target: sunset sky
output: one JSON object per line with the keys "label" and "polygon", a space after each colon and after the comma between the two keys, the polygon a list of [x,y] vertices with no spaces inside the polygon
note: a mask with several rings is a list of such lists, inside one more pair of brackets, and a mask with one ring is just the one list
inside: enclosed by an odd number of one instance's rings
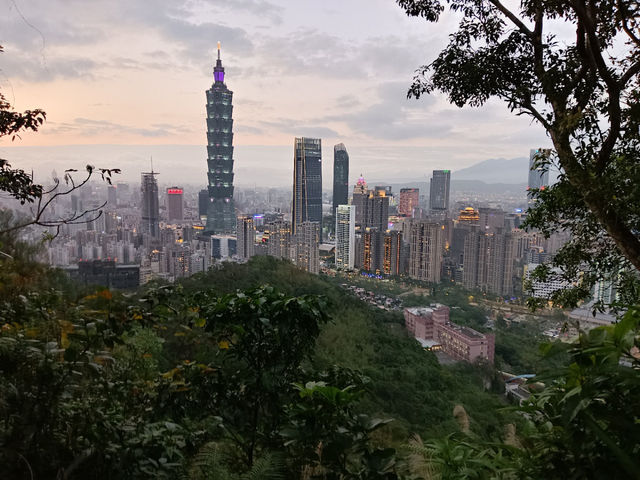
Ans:
{"label": "sunset sky", "polygon": [[[0,155],[19,165],[37,162],[41,154],[66,162],[81,162],[88,158],[125,166],[127,178],[136,178],[151,154],[169,175],[181,171],[187,181],[196,181],[205,172],[205,90],[210,87],[217,40],[221,41],[227,84],[234,93],[234,118],[237,182],[256,183],[250,175],[257,172],[267,183],[288,183],[294,136],[314,136],[323,138],[325,172],[329,172],[332,145],[344,141],[352,157],[352,177],[369,168],[377,179],[388,169],[389,180],[424,176],[431,168],[461,168],[489,158],[526,156],[529,149],[547,142],[541,128],[524,118],[515,117],[502,105],[494,102],[480,109],[459,109],[438,95],[407,101],[406,92],[416,68],[433,60],[456,24],[447,15],[437,26],[408,16],[391,0],[282,0],[172,1],[0,0],[0,42],[6,50],[0,57],[0,89],[17,110],[38,107],[47,111],[47,123],[37,134],[24,134],[21,141],[0,140]],[[51,162],[31,166],[50,170]],[[271,162],[268,174],[263,172],[265,161]],[[272,146],[263,150],[249,146]],[[168,145],[188,148],[161,148]]]}

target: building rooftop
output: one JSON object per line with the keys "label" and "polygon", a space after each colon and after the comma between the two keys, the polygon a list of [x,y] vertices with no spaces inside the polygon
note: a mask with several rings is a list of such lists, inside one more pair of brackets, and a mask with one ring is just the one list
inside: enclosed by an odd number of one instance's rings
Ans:
{"label": "building rooftop", "polygon": [[432,347],[440,345],[440,342],[437,341],[432,339],[428,339],[416,338],[418,337],[414,338],[420,343],[423,348],[432,348]]}
{"label": "building rooftop", "polygon": [[443,305],[438,303],[434,303],[427,307],[414,307],[406,308],[407,311],[413,315],[419,315],[417,316],[427,315],[432,313],[436,310],[441,307],[443,307]]}
{"label": "building rooftop", "polygon": [[485,338],[485,335],[475,330],[468,327],[460,326],[454,323],[448,322],[446,325],[454,330],[459,332],[468,338],[473,339],[478,339]]}

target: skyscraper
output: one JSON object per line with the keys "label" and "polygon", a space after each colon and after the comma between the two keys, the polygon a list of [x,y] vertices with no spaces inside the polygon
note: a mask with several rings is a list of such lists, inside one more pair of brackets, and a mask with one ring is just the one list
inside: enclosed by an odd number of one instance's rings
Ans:
{"label": "skyscraper", "polygon": [[236,224],[236,220],[233,196],[233,137],[232,100],[233,92],[228,89],[224,81],[225,74],[220,57],[220,43],[218,43],[218,56],[214,70],[214,82],[211,88],[206,91],[207,105],[207,154],[209,203],[207,211],[207,218],[206,231],[212,233],[230,233],[234,231]]}
{"label": "skyscraper", "polygon": [[305,221],[299,224],[295,235],[296,245],[296,265],[301,268],[311,273],[319,274],[319,254],[320,232],[320,223],[312,221]]}
{"label": "skyscraper", "polygon": [[322,170],[321,139],[304,138],[295,138],[294,147],[293,199],[292,206],[292,233],[296,235],[299,225],[305,222],[317,222],[321,232],[322,214]]}
{"label": "skyscraper", "polygon": [[383,246],[382,261],[382,273],[386,275],[398,275],[402,273],[402,257],[403,249],[402,232],[388,230],[382,237]]}
{"label": "skyscraper", "polygon": [[488,233],[479,226],[473,226],[464,241],[463,268],[463,286],[468,289],[477,289],[499,295],[509,296],[513,294],[513,269],[516,251],[516,238],[510,233],[504,233],[503,229],[498,228],[493,232]]}
{"label": "skyscraper", "polygon": [[108,185],[107,189],[108,197],[107,201],[108,207],[111,211],[117,207],[117,189],[116,185]]}
{"label": "skyscraper", "polygon": [[[535,162],[541,157],[547,156],[551,153],[549,149],[531,149],[530,152],[529,162],[528,185],[527,190],[536,189],[542,189],[549,185],[549,174],[548,169],[544,166],[536,166]],[[531,203],[534,201],[533,192],[528,192],[528,202]]]}
{"label": "skyscraper", "polygon": [[427,221],[416,221],[411,224],[409,240],[410,247],[409,258],[409,276],[415,279],[435,283],[440,282],[441,278],[441,269],[443,256],[444,234],[443,226],[438,223]]}
{"label": "skyscraper", "polygon": [[432,178],[430,182],[430,215],[445,217],[449,208],[450,186],[450,170],[434,170]]}
{"label": "skyscraper", "polygon": [[268,255],[278,258],[291,259],[292,255],[291,254],[292,241],[291,236],[291,223],[283,220],[277,220],[267,225],[265,229],[269,234],[267,250]]}
{"label": "skyscraper", "polygon": [[167,210],[168,212],[167,217],[169,221],[176,220],[183,221],[183,189],[180,187],[171,187],[167,189]]}
{"label": "skyscraper", "polygon": [[242,258],[247,259],[255,255],[255,227],[253,217],[249,215],[242,215],[237,218],[237,255]]}
{"label": "skyscraper", "polygon": [[382,189],[377,189],[368,191],[368,196],[366,200],[366,205],[364,214],[363,227],[375,228],[380,232],[386,231],[388,227],[389,211],[389,202],[390,198],[387,194],[387,191]]}
{"label": "skyscraper", "polygon": [[419,206],[419,188],[402,188],[400,191],[400,197],[398,210],[398,214],[402,216],[408,217],[412,217],[414,208]]}
{"label": "skyscraper", "polygon": [[361,174],[353,190],[352,200],[351,204],[356,207],[355,220],[357,226],[362,226],[365,222],[367,201],[368,195],[368,190],[366,182]]}
{"label": "skyscraper", "polygon": [[335,213],[339,205],[346,205],[348,202],[348,186],[349,164],[349,156],[343,142],[334,146],[334,158],[333,181],[333,212]]}
{"label": "skyscraper", "polygon": [[148,233],[153,237],[157,237],[159,233],[159,212],[158,189],[157,181],[155,177],[157,173],[153,172],[141,173],[141,180],[142,205],[141,220],[141,229],[142,233]]}
{"label": "skyscraper", "polygon": [[499,208],[479,207],[479,219],[478,223],[480,226],[480,231],[486,233],[494,233],[499,229],[503,229],[505,225],[505,212]]}
{"label": "skyscraper", "polygon": [[356,207],[352,205],[338,205],[335,212],[336,218],[336,238],[335,259],[336,269],[351,270],[354,268],[355,256],[355,211]]}

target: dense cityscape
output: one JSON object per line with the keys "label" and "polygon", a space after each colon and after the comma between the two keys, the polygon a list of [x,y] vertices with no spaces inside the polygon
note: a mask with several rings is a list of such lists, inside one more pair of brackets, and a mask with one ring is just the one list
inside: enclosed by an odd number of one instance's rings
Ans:
{"label": "dense cityscape", "polygon": [[[80,57],[64,66],[55,55],[66,45],[104,42],[71,22],[58,26],[12,1],[10,13],[42,37],[43,85],[75,77],[74,108],[125,113],[131,125],[95,118],[52,116],[49,109],[16,107],[14,87],[0,82],[0,137],[19,142],[30,133],[52,136],[3,152],[19,158],[0,161],[0,478],[253,480],[380,480],[637,478],[640,471],[640,236],[640,162],[640,9],[623,1],[606,6],[540,1],[521,4],[395,0],[403,16],[376,1],[362,18],[379,20],[353,29],[408,28],[386,39],[407,43],[388,50],[370,33],[359,52],[361,64],[341,56],[330,69],[327,58],[348,52],[353,38],[300,29],[300,20],[337,30],[351,6],[293,7],[283,0],[223,5],[205,1],[139,10],[135,1],[117,13],[98,1],[95,7],[117,38],[139,54],[92,63]],[[421,47],[441,54],[415,71],[412,83],[379,79],[417,61],[405,54],[419,45],[406,17],[446,29],[449,44],[441,46],[440,30],[422,30]],[[199,85],[201,117],[188,105],[202,50],[211,51],[210,32],[220,33],[206,84]],[[100,160],[77,170],[68,152],[131,152],[106,169]],[[494,99],[502,100],[511,116],[529,118],[531,132],[491,121]],[[148,73],[174,75],[164,96],[149,86],[125,80]],[[108,85],[117,95],[84,98],[80,90],[92,82]],[[474,148],[484,143],[518,158],[484,158]],[[402,102],[422,100],[427,108],[394,107],[396,83],[402,86]],[[0,59],[22,39],[15,27],[7,39],[0,39]],[[175,51],[153,50],[155,34],[176,39]],[[7,65],[36,85],[40,80],[13,58]],[[289,46],[275,37],[283,23],[292,26]],[[206,145],[193,145],[194,125],[206,136]],[[117,73],[100,77],[81,74],[83,68]],[[48,67],[47,38],[58,46]],[[37,172],[24,165],[41,151]],[[148,127],[133,126],[134,113],[148,120]],[[77,10],[62,4],[52,19]],[[368,91],[348,76],[377,84]],[[196,169],[187,151],[202,153]],[[149,112],[134,106],[144,96]],[[135,155],[149,146],[144,163]],[[123,142],[99,144],[101,137]]]}
{"label": "dense cityscape", "polygon": [[[539,232],[519,228],[535,198],[533,193],[549,186],[549,171],[535,163],[546,151],[533,148],[529,153],[528,183],[519,199],[510,193],[471,194],[451,191],[452,170],[432,170],[428,191],[402,186],[395,192],[392,185],[368,185],[363,174],[352,187],[349,183],[349,154],[344,142],[334,145],[332,189],[323,188],[321,138],[295,137],[293,148],[293,191],[265,186],[238,190],[233,183],[233,92],[227,87],[219,43],[212,87],[206,91],[207,132],[207,189],[177,183],[159,188],[162,172],[154,172],[151,158],[149,172],[142,173],[140,184],[95,182],[52,204],[48,216],[62,219],[81,211],[99,212],[91,221],[62,224],[54,239],[47,246],[47,263],[63,269],[74,279],[88,285],[101,285],[112,288],[135,288],[156,279],[171,282],[207,271],[221,262],[245,262],[255,256],[266,255],[290,261],[299,268],[310,273],[358,275],[381,280],[406,278],[430,284],[445,282],[518,304],[528,297],[544,298],[552,308],[551,295],[569,284],[564,279],[530,282],[529,275],[536,267],[549,262],[570,237],[567,231],[546,237]],[[597,284],[592,301],[609,301],[616,294],[612,285]],[[609,322],[609,317],[591,320],[594,325]],[[482,357],[493,361],[493,346]],[[472,362],[476,355],[456,355]],[[464,340],[473,344],[473,332]],[[424,333],[415,337],[426,342]]]}

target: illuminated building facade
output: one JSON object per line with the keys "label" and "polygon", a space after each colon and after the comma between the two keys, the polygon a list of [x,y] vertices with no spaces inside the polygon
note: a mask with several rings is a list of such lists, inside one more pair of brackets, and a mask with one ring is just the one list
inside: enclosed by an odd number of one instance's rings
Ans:
{"label": "illuminated building facade", "polygon": [[467,207],[459,211],[458,222],[465,223],[478,223],[480,218],[479,212],[472,207]]}
{"label": "illuminated building facade", "polygon": [[167,217],[170,222],[175,220],[179,221],[183,221],[183,189],[180,187],[174,187],[167,188]]}
{"label": "illuminated building facade", "polygon": [[398,214],[405,217],[413,217],[414,208],[419,206],[419,188],[402,188],[400,191],[400,197],[398,209]]}
{"label": "illuminated building facade", "polygon": [[292,246],[291,233],[291,223],[283,220],[278,220],[268,224],[265,229],[265,234],[268,234],[267,254],[277,258],[292,259],[291,250]]}
{"label": "illuminated building facade", "polygon": [[305,222],[317,222],[321,232],[322,218],[322,166],[321,139],[309,138],[295,138],[294,145],[293,199],[292,206],[292,233],[296,235],[299,225]]}
{"label": "illuminated building facade", "polygon": [[384,235],[382,239],[383,246],[382,263],[382,273],[386,275],[394,276],[402,274],[402,255],[403,251],[402,232],[388,230]]}
{"label": "illuminated building facade", "polygon": [[209,233],[230,233],[234,231],[236,224],[236,220],[233,196],[233,122],[232,115],[233,109],[232,102],[233,92],[228,89],[224,81],[225,74],[220,57],[220,45],[218,42],[218,56],[214,70],[214,82],[211,88],[206,91],[207,131],[207,155],[209,204],[207,210],[207,222],[205,230]]}
{"label": "illuminated building facade", "polygon": [[388,227],[389,211],[389,203],[390,197],[386,189],[381,189],[377,188],[374,190],[370,190],[366,200],[365,215],[363,227],[376,229],[381,232],[386,231]]}

